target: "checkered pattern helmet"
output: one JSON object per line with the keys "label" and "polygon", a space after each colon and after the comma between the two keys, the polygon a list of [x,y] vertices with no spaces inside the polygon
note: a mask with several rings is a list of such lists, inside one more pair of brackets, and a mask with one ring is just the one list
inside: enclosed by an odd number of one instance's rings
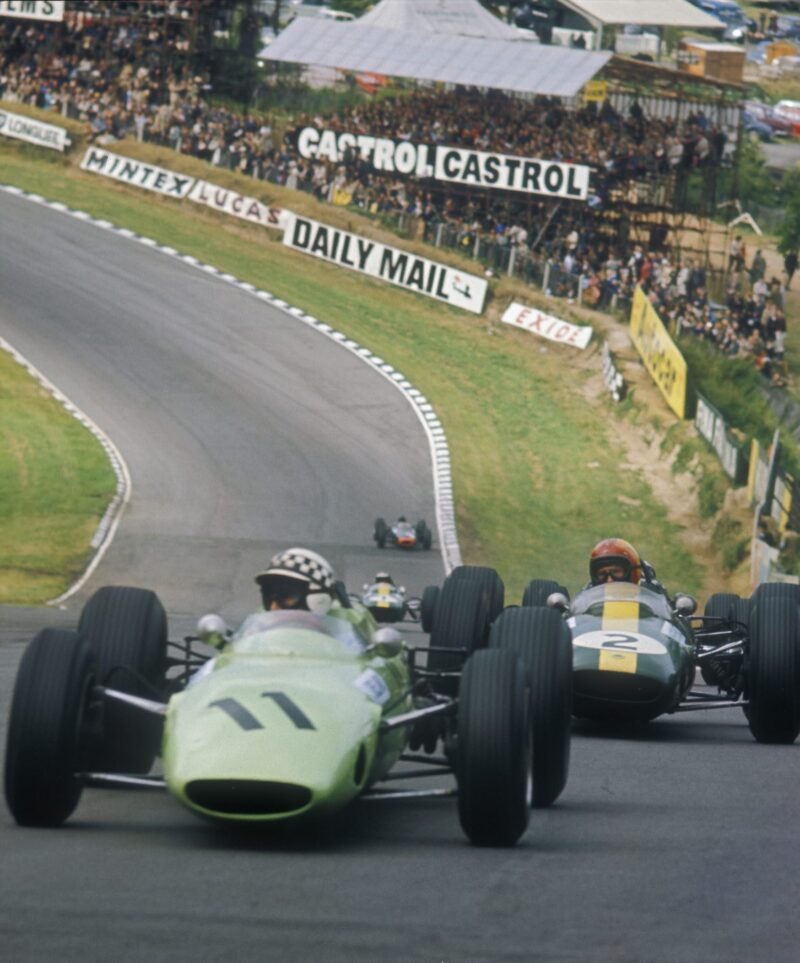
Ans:
{"label": "checkered pattern helmet", "polygon": [[294,547],[280,552],[274,556],[265,570],[256,575],[255,581],[260,584],[272,577],[290,578],[306,583],[308,592],[313,593],[317,592],[334,593],[334,575],[330,564],[320,555],[306,548]]}

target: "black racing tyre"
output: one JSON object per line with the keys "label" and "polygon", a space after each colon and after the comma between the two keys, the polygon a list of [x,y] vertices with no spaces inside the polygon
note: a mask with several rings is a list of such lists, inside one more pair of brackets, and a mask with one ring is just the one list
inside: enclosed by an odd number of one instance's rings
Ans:
{"label": "black racing tyre", "polygon": [[431,585],[424,588],[420,606],[420,612],[421,626],[424,632],[431,633],[434,622],[437,604],[440,592],[439,586]]}
{"label": "black racing tyre", "polygon": [[[99,677],[104,686],[156,700],[162,696],[165,683],[167,648],[167,620],[163,606],[155,593],[145,589],[105,585],[96,591],[83,607],[78,626],[79,633],[85,637],[97,658]],[[148,772],[160,748],[162,720],[127,705],[107,700],[104,709],[102,742],[92,760],[93,767],[110,772]]]}
{"label": "black racing tyre", "polygon": [[732,621],[744,627],[744,631],[749,631],[750,617],[750,599],[737,598],[732,604],[731,613]]}
{"label": "black racing tyre", "polygon": [[736,593],[715,593],[707,600],[704,610],[704,616],[714,618],[729,620],[733,617],[733,605],[741,599]]}
{"label": "black racing tyre", "polygon": [[[431,648],[459,650],[452,653],[445,651],[429,651],[427,659],[427,668],[434,672],[458,673],[466,657],[476,649],[484,646],[488,635],[488,608],[486,592],[467,580],[454,580],[448,577],[441,588],[436,605],[436,612],[429,642]],[[458,679],[453,677],[434,680],[435,690],[453,696],[458,689]]]}
{"label": "black racing tyre", "polygon": [[513,652],[500,650],[483,650],[475,653],[467,662],[462,676],[458,720],[458,746],[455,770],[458,786],[458,807],[461,826],[472,843],[487,846],[510,846],[517,842],[529,824],[531,798],[531,739],[530,700],[524,667]]}
{"label": "black racing tyre", "polygon": [[462,565],[454,568],[448,576],[448,580],[464,580],[476,583],[486,590],[489,607],[489,621],[493,622],[503,610],[505,602],[505,587],[498,573],[492,567],[468,565]]}
{"label": "black racing tyre", "polygon": [[566,785],[569,767],[571,736],[572,696],[572,643],[569,629],[557,609],[542,607],[507,608],[491,628],[489,646],[515,653],[522,661],[529,674],[533,731],[532,762],[533,784],[533,806],[549,807],[558,797]]}
{"label": "black racing tyre", "polygon": [[25,651],[17,674],[10,713],[5,762],[5,797],[10,811],[18,824],[26,826],[59,826],[72,814],[81,796],[83,785],[76,775],[82,768],[82,726],[96,673],[94,658],[87,641],[74,632],[46,628],[36,636]]}
{"label": "black racing tyre", "polygon": [[[749,652],[745,694],[749,701],[748,721],[750,729],[757,741],[763,743],[793,743],[800,731],[800,608],[797,603],[796,593],[785,591],[759,593],[758,588],[753,596],[750,617]],[[796,586],[785,586],[788,590]]]}
{"label": "black racing tyre", "polygon": [[546,606],[548,597],[555,592],[559,592],[563,594],[569,599],[569,594],[566,588],[554,580],[544,579],[534,579],[529,582],[524,591],[522,601],[522,606],[529,607]]}
{"label": "black racing tyre", "polygon": [[777,597],[793,599],[796,604],[800,605],[800,586],[792,583],[770,582],[766,582],[758,585],[751,597],[751,603],[755,604],[762,599],[769,597]]}
{"label": "black racing tyre", "polygon": [[426,525],[422,537],[422,546],[424,550],[430,550],[432,545],[432,532],[430,528]]}
{"label": "black racing tyre", "polygon": [[373,537],[379,548],[384,548],[385,546],[389,530],[384,518],[380,517],[375,521],[374,528],[374,533]]}

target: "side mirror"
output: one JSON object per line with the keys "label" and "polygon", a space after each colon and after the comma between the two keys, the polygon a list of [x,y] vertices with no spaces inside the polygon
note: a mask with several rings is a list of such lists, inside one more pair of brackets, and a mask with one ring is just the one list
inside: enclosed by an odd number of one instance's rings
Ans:
{"label": "side mirror", "polygon": [[385,658],[394,658],[401,654],[405,648],[405,644],[401,635],[397,630],[389,627],[381,627],[374,632],[371,637],[370,642],[366,650],[367,654]]}
{"label": "side mirror", "polygon": [[697,610],[697,603],[696,599],[689,595],[683,594],[679,594],[675,596],[674,607],[677,613],[685,617],[692,615]]}
{"label": "side mirror", "polygon": [[230,632],[226,622],[221,616],[214,614],[207,614],[200,618],[197,625],[197,635],[202,642],[216,648],[221,648],[224,644]]}
{"label": "side mirror", "polygon": [[547,597],[546,604],[548,607],[552,607],[564,612],[568,611],[569,605],[569,600],[562,592],[553,592]]}

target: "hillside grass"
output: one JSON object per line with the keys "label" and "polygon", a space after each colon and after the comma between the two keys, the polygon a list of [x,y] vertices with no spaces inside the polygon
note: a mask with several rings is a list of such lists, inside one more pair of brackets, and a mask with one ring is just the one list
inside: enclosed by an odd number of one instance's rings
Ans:
{"label": "hillside grass", "polygon": [[[567,306],[547,301],[519,282],[494,281],[486,315],[480,318],[284,248],[278,235],[215,213],[191,202],[176,202],[78,170],[81,149],[66,158],[5,141],[0,144],[0,180],[78,208],[193,255],[296,304],[364,344],[404,373],[430,400],[444,423],[451,449],[460,545],[465,561],[496,567],[506,582],[510,601],[516,600],[530,577],[553,577],[575,590],[585,579],[587,554],[596,539],[618,533],[638,544],[666,582],[696,593],[704,572],[681,543],[679,530],[639,473],[625,466],[625,454],[614,441],[611,398],[588,404],[581,389],[599,370],[599,345],[594,342],[592,366],[581,353],[493,323],[512,296],[569,317]],[[126,142],[108,148],[236,187],[239,191],[356,232],[386,240],[475,272],[478,266],[450,252],[432,252],[427,246],[398,240],[352,212],[321,204],[308,196],[217,169],[165,149]],[[30,553],[29,545],[19,542],[20,559]],[[372,519],[363,520],[367,545]],[[58,371],[47,372],[57,383]]]}

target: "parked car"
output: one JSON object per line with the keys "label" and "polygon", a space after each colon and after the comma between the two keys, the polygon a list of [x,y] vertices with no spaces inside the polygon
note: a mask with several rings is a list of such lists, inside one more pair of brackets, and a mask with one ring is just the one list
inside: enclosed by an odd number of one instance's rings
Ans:
{"label": "parked car", "polygon": [[785,117],[779,115],[772,106],[753,100],[743,102],[745,114],[768,127],[774,136],[792,136],[794,131],[794,124]]}

